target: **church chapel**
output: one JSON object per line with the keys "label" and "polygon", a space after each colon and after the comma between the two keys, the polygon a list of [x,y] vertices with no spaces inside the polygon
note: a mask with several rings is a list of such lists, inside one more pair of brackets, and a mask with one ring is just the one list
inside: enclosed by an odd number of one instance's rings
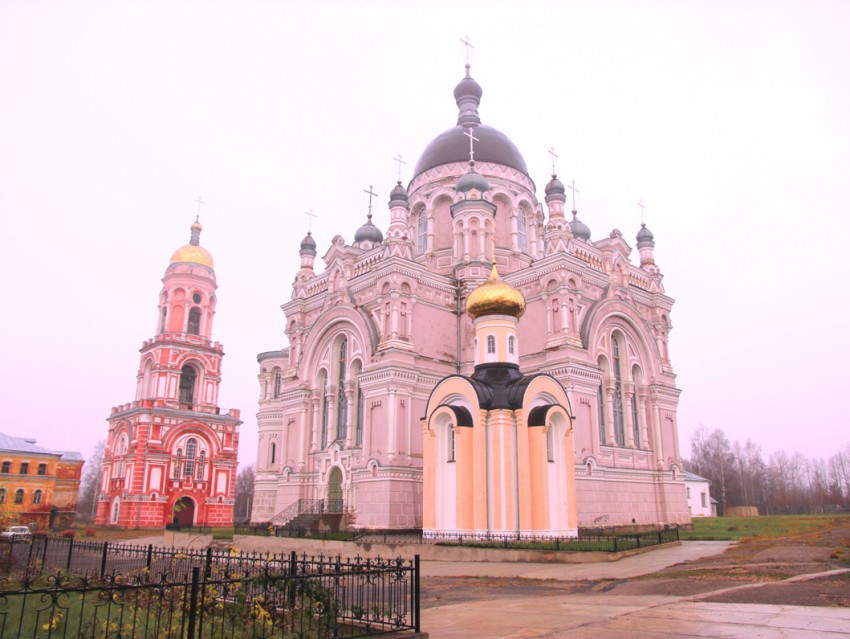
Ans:
{"label": "church chapel", "polygon": [[[483,91],[467,70],[453,92],[458,111],[457,123],[433,139],[420,156],[407,187],[399,181],[389,195],[390,224],[383,232],[368,217],[349,242],[336,235],[317,266],[317,244],[309,232],[300,245],[301,263],[290,300],[283,304],[288,347],[259,354],[258,462],[251,520],[284,525],[306,509],[340,514],[340,525],[361,528],[414,528],[487,531],[549,530],[553,534],[572,534],[578,527],[689,522],[677,432],[676,412],[679,393],[667,348],[673,299],[665,295],[651,231],[642,224],[636,234],[637,264],[630,261],[633,249],[618,229],[595,239],[573,206],[568,216],[565,184],[552,174],[540,203],[521,152],[505,134],[481,121],[479,110]],[[481,490],[480,468],[472,472],[457,455],[472,455],[493,472],[509,476],[490,456],[494,440],[511,460],[522,428],[528,444],[547,458],[536,478],[550,487],[533,515],[504,508],[496,518],[466,516],[459,505]],[[474,380],[488,370],[510,370],[547,387],[533,392],[530,386],[511,400],[515,418],[491,420],[486,410],[475,417],[462,392],[444,392],[450,379]],[[465,313],[474,292],[495,276],[523,300],[525,315]],[[471,436],[470,420],[484,418],[488,434]],[[493,329],[482,334],[481,321]]]}
{"label": "church chapel", "polygon": [[113,408],[110,415],[96,523],[132,527],[156,527],[174,523],[183,526],[232,526],[237,465],[240,412],[235,409],[223,413],[217,404],[223,353],[223,345],[212,340],[212,328],[217,300],[215,292],[217,288],[213,258],[200,243],[201,224],[197,221],[191,225],[190,242],[175,251],[166,270],[159,299],[155,336],[143,342],[134,401]]}

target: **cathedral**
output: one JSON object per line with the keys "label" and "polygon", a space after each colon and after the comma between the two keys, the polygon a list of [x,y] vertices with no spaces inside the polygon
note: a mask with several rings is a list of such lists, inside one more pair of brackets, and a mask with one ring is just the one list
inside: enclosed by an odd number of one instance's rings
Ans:
{"label": "cathedral", "polygon": [[212,340],[212,328],[216,305],[216,282],[213,258],[200,243],[201,226],[197,221],[191,225],[190,242],[174,251],[165,273],[159,299],[155,336],[142,344],[134,401],[113,408],[108,419],[108,436],[103,462],[102,484],[97,506],[96,523],[130,527],[156,527],[174,523],[184,526],[232,526],[240,418],[238,409],[223,413],[217,404],[223,353],[223,345]]}
{"label": "cathedral", "polygon": [[[338,514],[338,525],[359,528],[422,528],[427,530],[536,531],[570,534],[578,528],[633,523],[660,524],[689,522],[675,416],[679,394],[668,350],[672,299],[665,294],[651,231],[642,224],[636,235],[637,265],[630,260],[633,250],[619,229],[595,239],[573,206],[568,216],[566,187],[554,174],[547,183],[541,204],[521,152],[505,134],[480,120],[482,87],[467,73],[453,91],[459,114],[455,125],[435,137],[421,154],[406,188],[400,180],[390,192],[390,222],[384,232],[367,219],[350,240],[335,235],[317,266],[317,244],[309,232],[302,241],[291,299],[283,304],[288,348],[260,353],[259,444],[252,521],[282,525],[308,510]],[[475,292],[495,277],[522,298],[523,313],[465,313]],[[546,457],[526,479],[511,479],[510,471],[529,450]],[[499,477],[503,505],[486,505],[481,480],[489,486]],[[475,407],[468,392],[444,391],[454,383],[480,391]]]}

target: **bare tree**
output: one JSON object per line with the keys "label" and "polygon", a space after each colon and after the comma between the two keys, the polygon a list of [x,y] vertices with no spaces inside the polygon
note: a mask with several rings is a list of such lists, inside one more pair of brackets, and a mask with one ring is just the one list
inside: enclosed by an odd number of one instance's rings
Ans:
{"label": "bare tree", "polygon": [[249,464],[240,468],[237,475],[235,491],[234,516],[234,522],[238,523],[250,521],[253,499],[255,475],[255,468],[253,464]]}
{"label": "bare tree", "polygon": [[81,519],[88,521],[94,521],[101,486],[103,467],[103,459],[106,446],[106,440],[100,440],[95,446],[91,456],[85,465],[78,494],[77,512]]}

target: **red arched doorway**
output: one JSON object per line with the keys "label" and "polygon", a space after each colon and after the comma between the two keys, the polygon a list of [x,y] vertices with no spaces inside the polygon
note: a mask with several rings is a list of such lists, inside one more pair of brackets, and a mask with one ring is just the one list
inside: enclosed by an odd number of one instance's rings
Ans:
{"label": "red arched doorway", "polygon": [[176,501],[173,510],[173,521],[181,527],[190,527],[194,525],[195,513],[195,502],[190,498],[185,496]]}

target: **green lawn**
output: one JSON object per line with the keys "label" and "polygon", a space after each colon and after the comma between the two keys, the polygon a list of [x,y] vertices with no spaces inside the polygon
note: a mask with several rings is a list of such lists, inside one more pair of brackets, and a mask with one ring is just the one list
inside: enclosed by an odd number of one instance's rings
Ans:
{"label": "green lawn", "polygon": [[681,530],[680,535],[681,540],[737,540],[747,537],[774,537],[795,536],[818,531],[841,525],[850,525],[850,515],[790,515],[788,516],[739,517],[693,518],[693,531]]}

